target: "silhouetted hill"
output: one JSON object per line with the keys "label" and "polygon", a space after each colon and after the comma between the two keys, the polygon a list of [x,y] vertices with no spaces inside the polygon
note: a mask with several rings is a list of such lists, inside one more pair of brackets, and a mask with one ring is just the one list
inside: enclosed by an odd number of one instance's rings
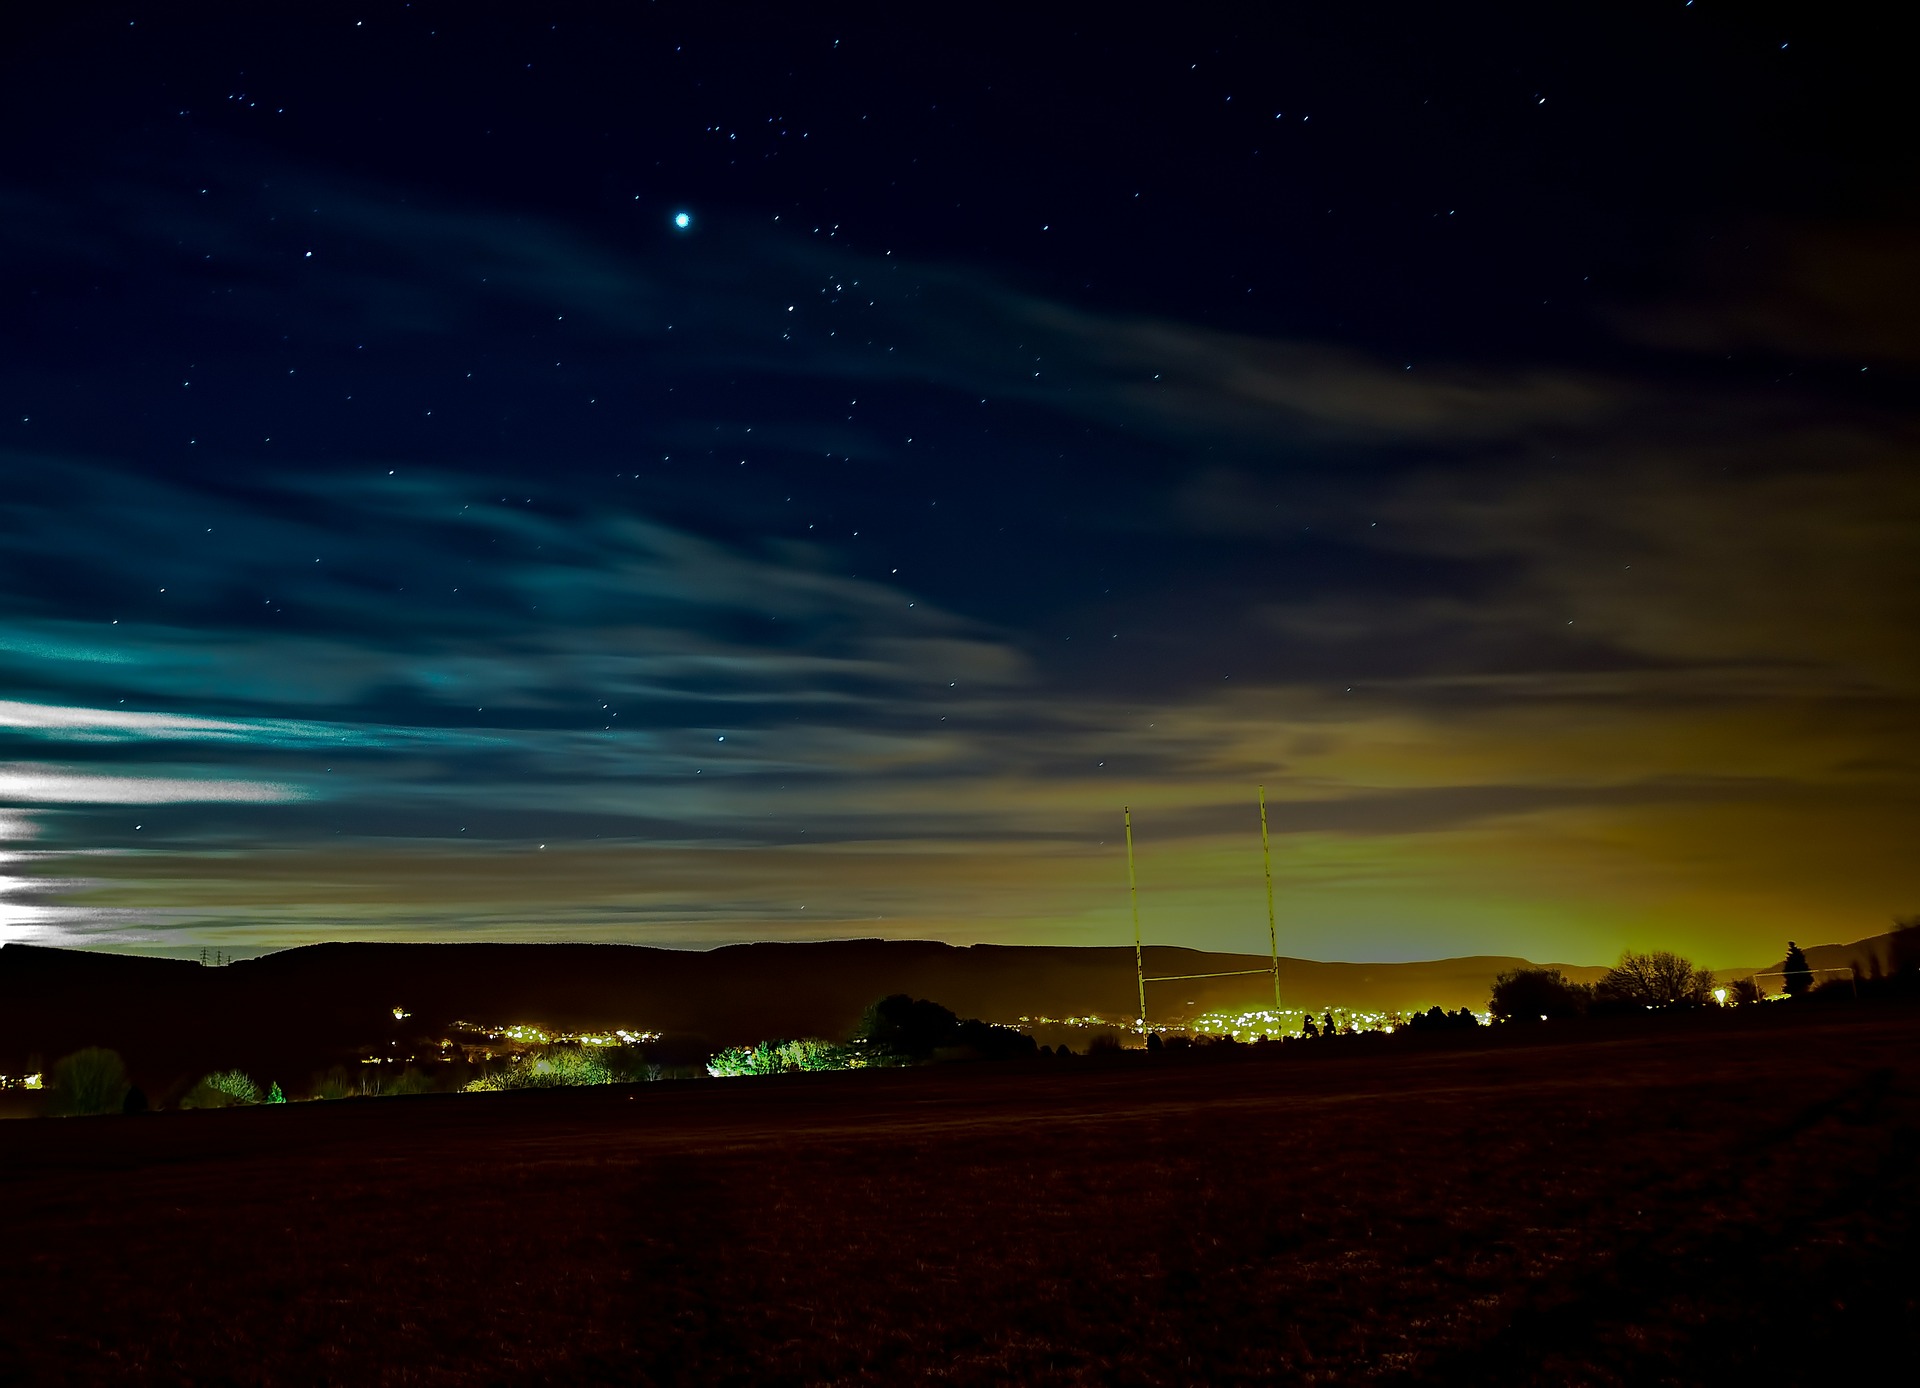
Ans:
{"label": "silhouetted hill", "polygon": [[[625,1027],[701,1038],[713,1046],[788,1035],[844,1036],[869,1002],[896,991],[934,999],[962,1015],[1012,1023],[1023,1017],[1131,1017],[1136,1007],[1132,949],[946,944],[936,942],[855,940],[735,945],[702,952],[616,945],[340,943],[297,948],[215,969],[188,962],[10,944],[0,948],[0,1071],[16,1072],[92,1043],[120,1050],[143,1084],[158,1092],[212,1068],[233,1065],[294,1078],[374,1048],[440,1035],[457,1019],[486,1024],[529,1022],[570,1029]],[[1341,963],[1282,959],[1282,1006],[1404,1012],[1430,1006],[1483,1008],[1496,973],[1528,964],[1517,957],[1477,956],[1415,963]],[[1206,1010],[1271,1006],[1264,957],[1152,946],[1145,951],[1150,976],[1255,969],[1253,975],[1149,984],[1149,1015],[1171,1023]],[[1831,967],[1873,949],[1891,958],[1891,936],[1808,950],[1817,967]],[[1555,964],[1577,981],[1598,979],[1601,967]]]}

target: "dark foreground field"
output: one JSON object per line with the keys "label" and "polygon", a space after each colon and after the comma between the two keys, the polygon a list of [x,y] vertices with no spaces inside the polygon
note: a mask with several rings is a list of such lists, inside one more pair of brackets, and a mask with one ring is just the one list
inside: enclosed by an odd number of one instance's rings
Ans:
{"label": "dark foreground field", "polygon": [[1635,1033],[1575,1044],[1346,1055],[1297,1046],[1272,1059],[1100,1066],[1082,1061],[508,1095],[434,1097],[0,1125],[4,1277],[0,1380],[30,1382],[1222,1383],[1259,1381],[1824,1382],[1905,1360],[1920,1320],[1920,1019],[1904,1014],[1794,1015],[1769,1007],[1763,1020],[1698,1034]]}

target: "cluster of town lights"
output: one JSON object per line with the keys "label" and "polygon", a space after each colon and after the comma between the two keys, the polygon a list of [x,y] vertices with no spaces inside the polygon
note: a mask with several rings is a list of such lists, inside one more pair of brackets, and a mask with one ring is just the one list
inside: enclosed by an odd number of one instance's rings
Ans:
{"label": "cluster of town lights", "polygon": [[[1408,1013],[1334,1008],[1318,1010],[1268,1009],[1237,1011],[1213,1010],[1186,1017],[1142,1023],[1138,1017],[1112,1018],[1097,1015],[1062,1017],[1022,1016],[1017,1020],[1021,1026],[1040,1024],[1091,1030],[1117,1030],[1143,1037],[1148,1033],[1219,1037],[1225,1036],[1244,1043],[1304,1036],[1308,1018],[1324,1035],[1325,1017],[1332,1016],[1335,1034],[1348,1034],[1368,1032],[1391,1034],[1408,1026]],[[1491,1012],[1474,1012],[1478,1025],[1493,1025]]]}
{"label": "cluster of town lights", "polygon": [[494,1026],[456,1021],[452,1026],[455,1030],[515,1045],[543,1046],[569,1044],[603,1048],[640,1044],[659,1039],[661,1034],[656,1031],[616,1028],[587,1032],[558,1030],[525,1024]]}

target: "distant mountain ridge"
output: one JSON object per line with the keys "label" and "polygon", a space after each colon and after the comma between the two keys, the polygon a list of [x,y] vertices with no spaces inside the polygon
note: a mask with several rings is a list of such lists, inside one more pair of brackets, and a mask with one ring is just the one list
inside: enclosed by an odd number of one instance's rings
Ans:
{"label": "distant mountain ridge", "polygon": [[[1857,971],[1864,977],[1880,972],[1893,973],[1904,965],[1920,964],[1920,930],[1897,929],[1848,944],[1829,944],[1802,947],[1808,963],[1821,981]],[[1780,992],[1785,962],[1783,957],[1773,963],[1753,969],[1721,970],[1717,975],[1724,979],[1757,975],[1766,991]]]}
{"label": "distant mountain ridge", "polygon": [[[235,1064],[292,1075],[410,1037],[441,1035],[454,1022],[529,1023],[578,1030],[620,1026],[705,1039],[715,1045],[797,1035],[845,1036],[869,1002],[896,991],[933,999],[962,1015],[1009,1023],[1036,1017],[1132,1017],[1138,1005],[1131,947],[959,946],[927,941],[847,940],[733,945],[705,951],[599,944],[325,944],[296,948],[214,969],[185,961],[10,944],[0,947],[0,1072],[15,1073],[88,1044],[114,1047],[140,1072],[168,1084],[181,1074]],[[1282,1008],[1407,1012],[1432,1006],[1484,1008],[1495,975],[1530,963],[1514,956],[1474,956],[1412,963],[1342,963],[1283,958],[1279,964]],[[1208,1010],[1240,1011],[1274,1005],[1267,957],[1151,945],[1144,951],[1148,975],[1205,974],[1247,969],[1250,975],[1148,984],[1149,1018],[1170,1026]],[[1601,966],[1553,965],[1578,982],[1599,979]]]}

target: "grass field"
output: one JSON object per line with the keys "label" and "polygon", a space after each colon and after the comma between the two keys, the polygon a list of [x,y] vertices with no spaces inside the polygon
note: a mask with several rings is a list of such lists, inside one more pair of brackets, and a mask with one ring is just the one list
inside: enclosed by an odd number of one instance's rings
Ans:
{"label": "grass field", "polygon": [[1514,1045],[1472,1038],[1453,1048],[1319,1046],[1239,1059],[1062,1061],[479,1096],[446,1096],[0,1125],[6,1250],[0,1381],[237,1383],[1052,1383],[1833,1381],[1905,1348],[1920,1325],[1920,1015],[1769,1008],[1713,1029],[1604,1030],[1576,1043]]}

